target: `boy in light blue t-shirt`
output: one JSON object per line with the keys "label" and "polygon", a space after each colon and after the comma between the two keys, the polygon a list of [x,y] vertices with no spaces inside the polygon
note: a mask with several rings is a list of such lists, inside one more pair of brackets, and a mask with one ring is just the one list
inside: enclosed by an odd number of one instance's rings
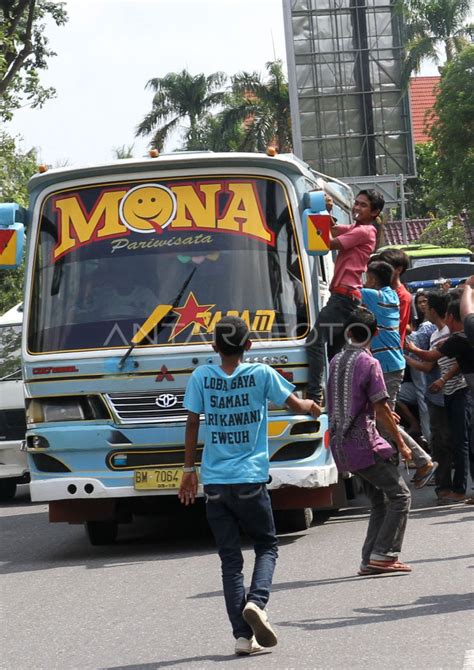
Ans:
{"label": "boy in light blue t-shirt", "polygon": [[[279,405],[287,404],[293,411],[318,417],[322,411],[313,400],[301,400],[293,394],[294,387],[268,365],[241,363],[243,352],[251,347],[248,328],[242,319],[227,315],[216,324],[214,349],[220,354],[221,365],[204,365],[194,371],[187,387],[184,402],[188,415],[186,427],[184,472],[179,494],[180,501],[186,505],[194,503],[198,486],[195,462],[200,416],[205,415],[206,430],[201,469],[201,480],[204,486],[207,519],[215,538],[222,565],[222,575],[226,607],[236,641],[235,652],[240,655],[250,654],[277,644],[277,637],[268,620],[265,608],[268,601],[277,555],[277,541],[270,499],[266,486],[269,476],[269,464],[267,430],[267,400]],[[243,562],[240,539],[240,528],[250,537],[254,544],[255,562],[250,588],[246,597],[242,572]]]}

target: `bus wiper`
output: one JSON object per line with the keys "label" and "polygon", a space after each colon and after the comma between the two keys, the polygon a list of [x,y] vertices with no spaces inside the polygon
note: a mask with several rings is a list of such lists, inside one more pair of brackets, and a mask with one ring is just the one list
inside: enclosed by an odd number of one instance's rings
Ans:
{"label": "bus wiper", "polygon": [[164,327],[164,319],[170,311],[177,307],[183,294],[197,269],[197,265],[191,272],[180,289],[172,304],[168,305],[161,304],[157,305],[153,311],[139,328],[131,340],[130,347],[118,363],[118,368],[122,369],[125,362],[132,352],[135,347],[143,341],[148,334],[154,327],[158,326],[156,334],[158,335]]}

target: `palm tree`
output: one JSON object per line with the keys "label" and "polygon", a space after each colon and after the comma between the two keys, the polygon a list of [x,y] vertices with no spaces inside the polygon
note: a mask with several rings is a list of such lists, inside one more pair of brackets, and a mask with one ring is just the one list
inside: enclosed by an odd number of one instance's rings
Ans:
{"label": "palm tree", "polygon": [[287,152],[292,151],[290,106],[288,88],[280,59],[266,64],[268,75],[267,81],[263,81],[260,74],[243,72],[232,77],[232,94],[227,103],[227,108],[222,111],[219,116],[223,134],[230,133],[239,125],[242,129],[242,137],[238,149],[250,151],[265,151],[270,144],[275,144],[279,152]]}
{"label": "palm tree", "polygon": [[469,37],[473,31],[473,24],[465,24],[471,9],[470,0],[400,0],[399,6],[404,17],[406,28],[405,57],[403,65],[403,81],[406,86],[411,74],[419,71],[422,61],[426,59],[439,63],[438,48],[443,46],[445,51],[446,59],[449,63],[469,42]]}
{"label": "palm tree", "polygon": [[151,88],[154,92],[151,111],[146,115],[136,130],[136,136],[145,136],[153,134],[150,145],[154,148],[161,150],[166,139],[172,131],[178,128],[183,119],[189,121],[189,129],[185,132],[186,149],[200,149],[199,124],[202,118],[213,108],[223,102],[226,93],[221,90],[226,81],[226,75],[222,72],[216,72],[208,76],[201,74],[193,76],[186,69],[178,73],[171,72],[162,78],[155,78],[148,81],[147,88]]}

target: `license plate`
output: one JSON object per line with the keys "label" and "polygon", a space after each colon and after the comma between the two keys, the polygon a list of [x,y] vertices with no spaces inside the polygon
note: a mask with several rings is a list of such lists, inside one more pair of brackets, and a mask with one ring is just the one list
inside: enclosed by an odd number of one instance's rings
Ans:
{"label": "license plate", "polygon": [[134,488],[137,490],[150,490],[173,489],[178,489],[181,483],[182,475],[183,473],[181,468],[161,468],[159,469],[150,469],[136,470],[134,474]]}

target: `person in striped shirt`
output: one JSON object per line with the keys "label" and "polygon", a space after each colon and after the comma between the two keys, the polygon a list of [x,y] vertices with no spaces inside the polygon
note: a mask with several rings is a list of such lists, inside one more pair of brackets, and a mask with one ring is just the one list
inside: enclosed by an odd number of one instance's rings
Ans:
{"label": "person in striped shirt", "polygon": [[440,333],[429,351],[421,350],[411,343],[406,347],[422,360],[433,366],[438,363],[441,373],[440,378],[429,387],[432,392],[443,391],[446,410],[453,446],[452,454],[453,458],[454,472],[450,489],[440,496],[439,504],[450,504],[464,502],[466,498],[467,481],[469,472],[470,428],[472,405],[470,389],[456,359],[456,351],[460,349],[459,339],[463,326],[460,315],[459,300],[452,300],[447,307],[446,326],[447,332]]}
{"label": "person in striped shirt", "polygon": [[[391,286],[393,279],[393,268],[389,263],[382,261],[374,261],[368,265],[365,285],[361,292],[363,305],[373,313],[377,321],[378,330],[371,342],[371,353],[380,363],[388,395],[388,403],[394,412],[396,400],[402,381],[406,364],[402,349],[399,325],[400,318],[399,299],[396,292]],[[416,488],[420,488],[429,482],[435,473],[437,465],[423,449],[400,425],[399,431],[405,443],[411,451],[416,470],[414,480]],[[388,439],[387,435],[382,432],[383,436]]]}

